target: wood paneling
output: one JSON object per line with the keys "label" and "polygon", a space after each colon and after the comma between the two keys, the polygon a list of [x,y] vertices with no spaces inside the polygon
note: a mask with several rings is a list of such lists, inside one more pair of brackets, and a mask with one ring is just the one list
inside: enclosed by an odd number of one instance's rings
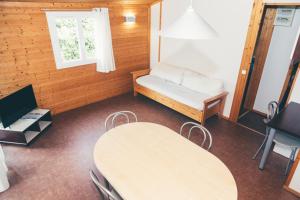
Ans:
{"label": "wood paneling", "polygon": [[[4,96],[15,90],[28,84],[33,84],[34,89],[39,106],[51,109],[54,114],[82,106],[130,91],[132,87],[130,72],[149,66],[149,28],[148,5],[122,5],[102,3],[21,3],[0,2],[0,92],[0,96]],[[116,62],[117,71],[107,74],[96,72],[96,68],[95,64],[88,65],[59,70],[56,69],[45,13],[40,8],[61,9],[61,8],[80,9],[87,9],[95,7],[105,7],[110,8],[110,13],[113,44]],[[137,20],[135,24],[131,25],[125,24],[123,17],[126,12],[135,13]]]}
{"label": "wood paneling", "polygon": [[150,4],[156,1],[157,0],[0,0],[1,3],[1,1],[16,2],[45,2],[62,3],[71,3],[78,2],[82,3],[87,2],[91,3],[107,2],[119,4]]}
{"label": "wood paneling", "polygon": [[261,29],[259,38],[257,42],[254,54],[255,57],[254,68],[250,78],[250,82],[245,101],[244,106],[246,108],[250,110],[252,110],[254,105],[255,100],[261,79],[265,63],[267,57],[270,44],[274,28],[274,22],[276,14],[276,9],[274,8],[267,8],[264,16],[264,20]]}

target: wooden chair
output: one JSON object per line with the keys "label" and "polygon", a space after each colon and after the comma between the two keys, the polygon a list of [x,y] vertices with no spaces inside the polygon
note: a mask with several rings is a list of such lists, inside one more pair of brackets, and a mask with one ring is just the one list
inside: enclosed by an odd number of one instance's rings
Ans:
{"label": "wooden chair", "polygon": [[180,129],[180,135],[184,134],[183,133],[183,129],[187,126],[192,126],[189,128],[188,137],[186,138],[190,139],[191,134],[194,129],[199,129],[203,135],[203,141],[200,146],[203,148],[207,140],[208,140],[208,144],[207,148],[204,149],[209,150],[210,150],[212,145],[212,137],[210,132],[203,126],[197,123],[191,122],[187,122],[183,124]]}
{"label": "wooden chair", "polygon": [[120,111],[113,113],[108,116],[105,121],[105,127],[106,131],[109,130],[109,127],[115,127],[116,125],[116,119],[120,118],[122,117],[126,119],[126,123],[135,122],[137,122],[137,118],[136,114],[130,111]]}

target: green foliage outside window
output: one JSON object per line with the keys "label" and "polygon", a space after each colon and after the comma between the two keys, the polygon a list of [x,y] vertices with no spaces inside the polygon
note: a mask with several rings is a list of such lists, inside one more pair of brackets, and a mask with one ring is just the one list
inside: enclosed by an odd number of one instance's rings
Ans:
{"label": "green foliage outside window", "polygon": [[[80,46],[79,41],[77,20],[74,18],[56,18],[56,29],[59,41],[59,46],[61,50],[62,57],[65,62],[77,60],[81,59]],[[95,20],[92,18],[84,18],[81,22],[84,44],[84,48],[86,57],[91,58],[95,58],[95,39],[94,32]]]}
{"label": "green foliage outside window", "polygon": [[85,42],[85,48],[86,54],[88,58],[94,58],[95,56],[95,38],[94,34],[95,20],[92,18],[86,18],[82,20],[82,24],[84,39],[85,39],[84,44]]}
{"label": "green foliage outside window", "polygon": [[56,21],[56,28],[59,40],[59,44],[61,51],[62,56],[64,61],[68,61],[79,60],[80,58],[79,42],[78,35],[78,27],[76,19],[72,18],[58,18]]}

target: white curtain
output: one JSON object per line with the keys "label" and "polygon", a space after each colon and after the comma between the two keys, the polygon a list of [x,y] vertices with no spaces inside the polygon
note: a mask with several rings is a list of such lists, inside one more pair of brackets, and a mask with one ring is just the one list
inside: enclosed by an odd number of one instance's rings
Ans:
{"label": "white curtain", "polygon": [[92,10],[94,11],[96,25],[95,27],[96,41],[95,39],[96,45],[96,54],[97,64],[96,62],[98,72],[108,73],[115,70],[116,69],[115,64],[114,55],[113,51],[112,40],[110,24],[109,13],[108,8],[96,8]]}

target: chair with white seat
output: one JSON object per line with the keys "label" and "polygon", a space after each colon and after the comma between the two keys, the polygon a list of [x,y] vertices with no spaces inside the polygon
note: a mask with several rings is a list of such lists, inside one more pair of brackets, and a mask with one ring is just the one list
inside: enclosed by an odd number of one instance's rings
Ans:
{"label": "chair with white seat", "polygon": [[[190,126],[187,138],[190,139],[192,132],[195,129],[199,129],[203,135],[203,141],[200,146],[205,149],[209,151],[212,145],[212,137],[210,132],[203,126],[197,123],[193,122],[187,122],[183,124],[180,129],[180,135],[182,135],[185,127]],[[204,147],[206,143],[207,139],[208,140],[208,144],[206,148]]]}
{"label": "chair with white seat", "polygon": [[[287,175],[294,160],[296,155],[297,150],[300,148],[300,141],[299,139],[279,130],[276,130],[276,133],[273,142],[278,145],[283,147],[288,148],[291,150],[288,163],[285,171],[285,175]],[[264,119],[264,122],[267,123],[271,121],[278,113],[278,106],[279,104],[275,101],[273,101],[268,104],[268,108],[267,119]],[[255,159],[260,151],[262,151],[267,141],[270,129],[268,126],[266,129],[266,135],[261,146],[259,148],[253,157],[253,159]]]}
{"label": "chair with white seat", "polygon": [[[262,120],[266,124],[272,120],[274,116],[278,114],[278,103],[276,101],[271,101],[268,105],[268,107],[267,118]],[[253,160],[256,159],[257,155],[263,150],[263,148],[265,145],[268,138],[269,131],[269,127],[266,127],[266,134],[264,139],[262,143],[252,158]]]}
{"label": "chair with white seat", "polygon": [[300,141],[299,139],[281,131],[278,131],[277,129],[273,142],[274,140],[274,143],[280,146],[287,148],[289,148],[291,151],[289,158],[289,160],[285,171],[285,175],[287,175],[289,172],[291,167],[294,162],[296,154],[298,149],[300,149]]}
{"label": "chair with white seat", "polygon": [[98,178],[92,170],[89,171],[90,175],[90,176],[93,182],[97,187],[99,191],[100,191],[103,196],[105,200],[122,200],[122,199],[117,193],[114,189],[109,189],[105,187],[105,186],[101,184]]}
{"label": "chair with white seat", "polygon": [[116,120],[123,117],[124,119],[125,117],[126,123],[134,122],[138,122],[137,117],[135,113],[131,111],[119,111],[114,113],[113,113],[108,116],[105,121],[105,127],[106,131],[109,130],[109,127],[115,127],[116,125]]}

